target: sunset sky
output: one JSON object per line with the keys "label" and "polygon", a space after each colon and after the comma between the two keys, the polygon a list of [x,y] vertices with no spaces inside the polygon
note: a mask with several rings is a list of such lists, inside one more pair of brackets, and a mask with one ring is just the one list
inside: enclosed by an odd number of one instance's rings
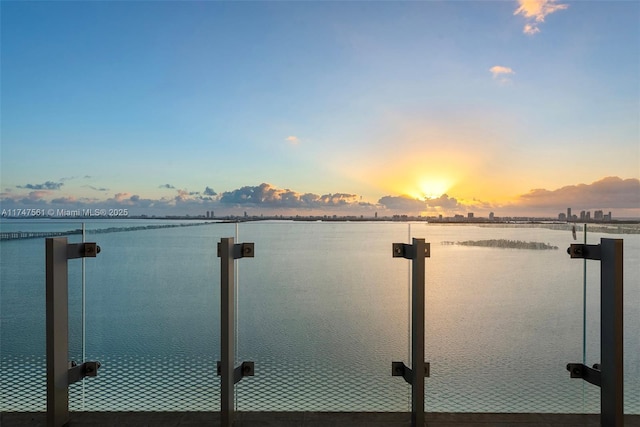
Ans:
{"label": "sunset sky", "polygon": [[0,209],[33,208],[128,207],[133,214],[157,215],[259,213],[445,214],[556,215],[568,208],[613,211],[614,216],[640,217],[640,1],[582,1],[522,0],[518,1],[306,2],[199,2],[147,1],[1,2],[1,156]]}

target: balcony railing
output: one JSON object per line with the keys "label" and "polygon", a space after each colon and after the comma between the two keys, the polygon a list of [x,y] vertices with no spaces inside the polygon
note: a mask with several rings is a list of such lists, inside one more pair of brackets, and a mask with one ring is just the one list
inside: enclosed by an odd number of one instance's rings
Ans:
{"label": "balcony railing", "polygon": [[[640,341],[640,276],[640,234],[585,233],[579,226],[575,241],[570,228],[548,225],[510,226],[430,225],[423,223],[307,223],[303,222],[207,223],[184,227],[175,222],[159,221],[144,223],[133,221],[78,223],[52,221],[2,222],[2,232],[66,232],[70,243],[95,242],[103,249],[96,258],[68,262],[69,360],[102,362],[97,378],[86,378],[69,387],[69,404],[71,411],[220,411],[221,386],[216,367],[220,357],[220,263],[216,246],[223,237],[255,244],[255,258],[235,263],[235,366],[244,361],[255,361],[255,376],[235,384],[235,411],[412,412],[410,384],[391,376],[392,360],[412,366],[410,340],[411,262],[392,258],[392,244],[423,237],[431,246],[431,255],[426,261],[424,360],[430,362],[430,377],[425,379],[424,409],[433,412],[600,413],[600,388],[568,377],[567,362],[578,362],[590,366],[600,362],[600,267],[590,261],[570,260],[565,250],[573,243],[598,244],[602,238],[624,238],[624,412],[640,414]],[[0,408],[3,412],[46,411],[45,302],[44,238],[1,241],[1,287]]]}

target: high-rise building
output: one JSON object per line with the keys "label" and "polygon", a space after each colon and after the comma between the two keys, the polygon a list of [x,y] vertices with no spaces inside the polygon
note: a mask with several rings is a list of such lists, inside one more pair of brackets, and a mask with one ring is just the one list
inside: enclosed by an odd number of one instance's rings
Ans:
{"label": "high-rise building", "polygon": [[566,219],[569,221],[572,219],[572,210],[569,206],[567,209]]}
{"label": "high-rise building", "polygon": [[490,212],[489,216],[489,220],[493,221],[495,216],[494,217],[494,212]]}

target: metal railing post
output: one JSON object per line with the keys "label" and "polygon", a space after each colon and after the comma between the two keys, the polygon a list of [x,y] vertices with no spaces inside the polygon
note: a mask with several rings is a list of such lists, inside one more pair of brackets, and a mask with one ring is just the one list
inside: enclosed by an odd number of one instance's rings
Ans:
{"label": "metal railing post", "polygon": [[221,259],[221,280],[220,284],[221,298],[221,360],[217,365],[217,371],[221,378],[221,426],[228,427],[233,425],[235,412],[234,391],[235,384],[245,376],[253,376],[254,370],[254,362],[244,362],[238,367],[234,368],[235,358],[235,290],[234,265],[235,259],[254,256],[254,243],[234,244],[234,238],[222,238],[218,246],[218,255]]}
{"label": "metal railing post", "polygon": [[412,260],[411,297],[411,369],[402,362],[392,362],[392,376],[402,376],[412,387],[412,406],[411,425],[415,427],[424,427],[425,419],[424,403],[425,395],[425,389],[424,378],[429,376],[430,364],[424,360],[425,348],[425,258],[430,256],[430,244],[423,239],[412,238],[413,245],[398,243],[393,243],[393,257],[400,257]]}
{"label": "metal railing post", "polygon": [[601,239],[600,245],[572,244],[568,250],[571,258],[583,258],[601,261],[601,332],[601,363],[588,367],[581,363],[571,363],[566,366],[573,378],[580,378],[601,388],[601,426],[623,427],[624,421],[623,362],[623,239]]}
{"label": "metal railing post", "polygon": [[93,243],[68,244],[66,236],[61,238],[47,238],[45,243],[46,253],[45,257],[46,271],[46,359],[47,407],[47,426],[52,427],[63,426],[69,422],[68,395],[68,386],[86,376],[96,376],[99,362],[85,362],[78,366],[68,360],[68,266],[67,260],[76,258],[95,257],[100,251],[100,247]]}

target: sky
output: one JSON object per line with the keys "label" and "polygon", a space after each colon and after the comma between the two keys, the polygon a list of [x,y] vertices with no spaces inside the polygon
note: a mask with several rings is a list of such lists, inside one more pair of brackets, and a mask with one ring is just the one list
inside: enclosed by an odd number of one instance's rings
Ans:
{"label": "sky", "polygon": [[614,217],[640,217],[640,2],[634,1],[287,1],[239,2],[187,1],[0,1],[0,209],[111,209],[125,208],[133,215],[203,215],[212,209],[217,215],[262,214],[446,215],[555,216],[567,209],[612,211]]}

